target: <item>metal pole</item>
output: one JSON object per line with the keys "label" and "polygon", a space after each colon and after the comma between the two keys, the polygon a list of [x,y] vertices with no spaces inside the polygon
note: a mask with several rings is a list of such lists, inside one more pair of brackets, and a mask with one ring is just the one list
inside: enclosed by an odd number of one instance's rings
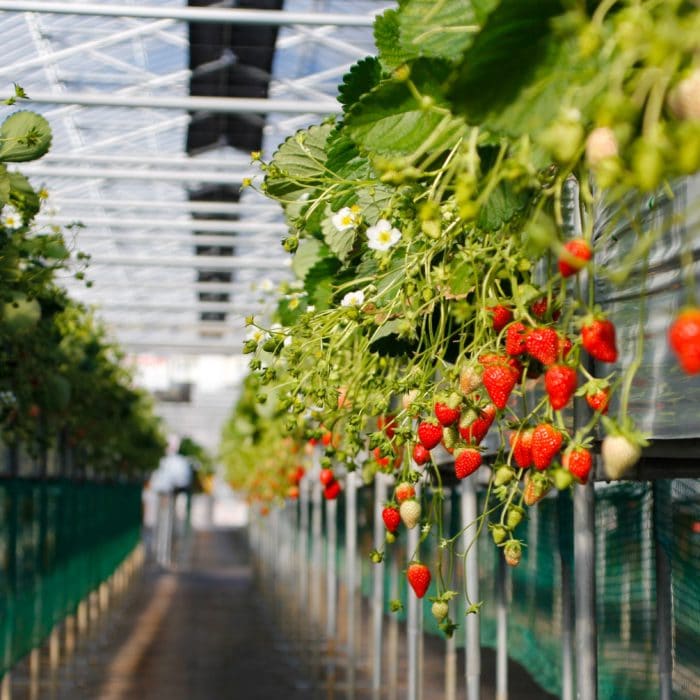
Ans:
{"label": "metal pole", "polygon": [[507,589],[508,571],[504,556],[500,552],[497,561],[496,595],[497,613],[497,648],[496,671],[496,700],[507,700],[508,696],[508,634]]}
{"label": "metal pole", "polygon": [[[465,631],[466,687],[468,700],[479,700],[480,696],[481,674],[480,629],[479,614],[471,614],[466,617]],[[473,530],[465,530],[463,537],[462,546],[469,549],[465,559],[465,568],[466,588],[470,601],[479,601],[479,574],[478,543],[474,542],[470,548],[470,538],[474,536]],[[465,528],[476,521],[478,507],[475,486],[472,479],[464,479],[461,485],[461,526]]]}
{"label": "metal pole", "polygon": [[337,500],[326,500],[325,504],[326,512],[326,538],[327,543],[326,556],[326,629],[327,651],[326,680],[329,691],[332,687],[335,679],[337,630],[337,584]]}
{"label": "metal pole", "polygon": [[[312,619],[316,628],[320,629],[322,604],[321,596],[322,574],[322,550],[323,546],[322,533],[322,497],[320,480],[315,479],[312,491],[312,534],[311,571],[311,606]],[[316,630],[314,630],[314,640],[316,637]],[[317,655],[313,655],[316,660]]]}
{"label": "metal pole", "polygon": [[[456,635],[452,634],[446,641],[445,660],[445,700],[456,700],[457,688],[457,654]],[[443,516],[444,522],[451,523],[453,504],[453,493],[451,489],[444,489],[445,500],[443,504]],[[450,617],[453,621],[456,618],[454,601],[449,601]],[[452,579],[447,579],[446,584],[450,589],[454,587],[454,583]],[[447,563],[449,567],[449,562],[444,562],[445,557],[443,555],[443,563]]]}
{"label": "metal pole", "polygon": [[573,621],[572,610],[573,606],[572,587],[572,574],[570,556],[571,548],[572,514],[570,497],[562,492],[558,497],[558,525],[559,559],[561,575],[561,631],[562,653],[562,693],[561,700],[574,700],[573,630]]}
{"label": "metal pole", "polygon": [[307,617],[304,613],[307,609],[309,595],[308,574],[309,544],[309,509],[310,493],[312,486],[308,476],[304,476],[300,482],[300,492],[299,503],[300,507],[299,518],[298,543],[299,559],[298,558],[299,573],[298,577],[299,583],[299,597],[298,608],[301,612],[300,627],[300,633],[303,639],[303,632],[301,628]]}
{"label": "metal pole", "polygon": [[254,270],[267,269],[272,270],[285,268],[283,255],[269,255],[265,257],[242,256],[238,257],[196,256],[144,256],[110,255],[100,256],[94,255],[91,260],[92,266],[160,267],[178,268],[213,269],[219,271],[241,269],[250,269]]}
{"label": "metal pole", "polygon": [[31,91],[31,99],[17,99],[18,104],[47,104],[56,105],[63,104],[87,107],[115,107],[178,110],[190,112],[205,112],[213,114],[267,114],[272,113],[295,114],[336,114],[341,106],[334,98],[307,100],[275,98],[215,97],[181,96],[174,97],[158,96],[118,95],[103,93],[78,92],[74,93],[45,93]]}
{"label": "metal pole", "polygon": [[343,26],[372,27],[375,15],[331,13],[293,12],[281,10],[263,10],[230,8],[188,7],[106,4],[82,2],[46,2],[42,0],[7,0],[0,2],[0,10],[22,12],[29,12],[126,18],[145,19],[166,19],[191,23],[212,23],[221,24],[279,26],[295,25],[324,26],[330,25]]}
{"label": "metal pole", "polygon": [[[372,689],[373,697],[380,698],[382,685],[382,673],[384,594],[384,581],[385,567],[384,562],[373,564],[372,619],[372,650],[373,654],[372,673]],[[375,477],[374,510],[374,547],[377,551],[382,550],[385,543],[385,530],[382,517],[383,504],[386,499],[387,481],[384,474],[378,473]]]}
{"label": "metal pole", "polygon": [[162,201],[150,202],[146,200],[113,198],[95,199],[77,199],[50,194],[49,206],[74,209],[75,208],[93,211],[104,209],[122,209],[152,211],[164,210],[170,212],[174,211],[192,213],[213,213],[223,215],[252,214],[279,214],[279,207],[273,203],[268,204],[257,202],[208,202],[196,200]]}
{"label": "metal pole", "polygon": [[357,542],[357,497],[356,472],[348,472],[346,481],[345,502],[346,509],[345,516],[346,557],[345,568],[347,610],[347,696],[348,700],[354,700],[355,694],[356,670],[356,615],[355,606],[356,574]]}
{"label": "metal pole", "polygon": [[668,524],[670,509],[670,487],[658,481],[654,481],[652,486],[653,498],[653,533],[655,546],[656,576],[657,649],[659,669],[659,700],[671,700],[673,687],[672,680],[673,654],[673,639],[672,572],[668,552],[663,543],[664,531],[667,537],[670,530]]}
{"label": "metal pole", "polygon": [[[389,621],[389,625],[387,645],[388,667],[388,700],[397,700],[398,696],[399,666],[399,656],[400,652],[399,641],[399,623],[396,614],[392,614]],[[391,561],[389,586],[391,599],[395,600],[399,598],[399,553],[397,549],[393,554]]]}
{"label": "metal pole", "polygon": [[[407,700],[419,700],[420,696],[419,677],[420,673],[419,666],[419,640],[421,632],[422,612],[422,601],[416,597],[410,588],[408,592],[407,617],[407,644],[408,658],[407,681]],[[419,545],[420,528],[416,527],[408,531],[407,545],[408,555],[413,557],[418,555]],[[416,498],[420,500],[420,485],[416,484]]]}
{"label": "metal pole", "polygon": [[578,695],[578,700],[597,700],[597,641],[595,561],[595,498],[594,487],[592,481],[585,485],[576,485],[574,492],[574,553],[576,657],[577,661],[576,672]]}

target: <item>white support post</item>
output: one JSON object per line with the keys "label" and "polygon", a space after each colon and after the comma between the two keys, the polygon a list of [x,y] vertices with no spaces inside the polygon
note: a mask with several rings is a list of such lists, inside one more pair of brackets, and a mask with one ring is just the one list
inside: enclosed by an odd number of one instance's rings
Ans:
{"label": "white support post", "polygon": [[346,656],[347,660],[347,676],[346,695],[349,700],[355,700],[356,672],[356,594],[357,579],[356,574],[357,544],[357,498],[356,473],[352,471],[347,473],[345,493],[345,571],[346,606],[347,646]]}
{"label": "white support post", "polygon": [[[478,542],[471,543],[471,538],[475,536],[473,529],[473,524],[476,520],[478,507],[475,486],[472,479],[464,479],[461,485],[461,525],[463,529],[471,525],[471,529],[465,529],[462,538],[462,547],[469,550],[464,559],[466,589],[470,600],[476,603],[479,599],[479,569]],[[466,616],[465,629],[465,653],[466,661],[465,665],[467,700],[480,700],[481,672],[480,619],[478,614],[471,614]]]}
{"label": "white support post", "polygon": [[0,700],[12,700],[12,676],[11,671],[7,670],[2,677],[2,681],[0,683]]}
{"label": "white support post", "polygon": [[299,583],[298,594],[298,609],[300,613],[299,625],[300,641],[303,646],[308,615],[304,613],[308,609],[309,591],[308,571],[309,551],[309,511],[310,493],[312,485],[308,474],[301,479],[300,483],[298,541],[297,546],[299,554],[298,561],[298,579]]}
{"label": "white support post", "polygon": [[507,597],[508,569],[503,553],[499,551],[497,562],[496,596],[497,612],[497,648],[496,671],[496,700],[507,700],[508,696],[508,612]]}
{"label": "white support post", "polygon": [[[445,700],[456,700],[457,692],[457,652],[456,635],[453,634],[446,639],[445,646]],[[444,495],[443,510],[443,518],[445,523],[450,523],[452,514],[452,491],[446,488],[442,490]],[[455,609],[455,600],[449,601],[449,615],[452,620],[456,620]],[[454,584],[453,580],[448,578],[446,582],[447,587],[452,589]],[[445,562],[445,557],[443,553],[442,558],[443,564],[447,563],[449,568],[449,562]]]}
{"label": "white support post", "polygon": [[[383,631],[385,563],[381,562],[373,565],[372,614],[372,696],[378,700],[381,696],[382,679]],[[374,550],[381,551],[385,546],[385,529],[382,514],[387,491],[388,480],[384,474],[380,473],[375,475],[374,512]]]}
{"label": "white support post", "polygon": [[[420,637],[422,633],[422,602],[409,588],[407,607],[407,645],[408,657],[407,680],[407,700],[420,700],[422,692],[420,685]],[[408,556],[413,557],[418,556],[419,548],[420,527],[416,526],[408,532],[407,544]],[[420,500],[421,485],[416,483],[416,499]]]}

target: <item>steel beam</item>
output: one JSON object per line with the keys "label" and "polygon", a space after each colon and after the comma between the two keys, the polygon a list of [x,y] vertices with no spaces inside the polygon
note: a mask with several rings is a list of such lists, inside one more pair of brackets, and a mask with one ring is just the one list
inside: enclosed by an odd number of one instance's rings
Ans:
{"label": "steel beam", "polygon": [[49,201],[49,207],[54,206],[58,208],[76,208],[93,210],[98,209],[139,210],[156,211],[160,210],[210,214],[214,213],[224,215],[259,214],[281,213],[281,207],[277,203],[261,201],[257,202],[214,202],[191,200],[193,201],[155,201],[105,198],[101,199],[86,199],[55,197],[52,192]]}
{"label": "steel beam", "polygon": [[137,156],[132,156],[117,154],[88,154],[84,153],[78,154],[72,153],[64,153],[48,154],[41,159],[42,164],[47,164],[71,162],[77,162],[81,164],[91,163],[129,165],[148,166],[155,165],[182,168],[230,169],[232,167],[244,167],[251,164],[251,157],[243,153],[232,153],[224,159],[175,156],[157,156],[150,154],[141,154]]}
{"label": "steel beam", "polygon": [[187,304],[173,304],[159,303],[154,301],[130,302],[101,301],[93,298],[92,302],[105,316],[121,311],[142,312],[176,313],[183,314],[187,313],[220,312],[234,314],[241,316],[260,312],[260,307],[238,305],[227,302],[191,302]]}
{"label": "steel beam", "polygon": [[195,232],[171,235],[164,233],[132,233],[116,235],[115,233],[93,230],[88,228],[74,232],[74,238],[79,240],[79,245],[87,247],[97,243],[111,242],[118,244],[126,243],[149,246],[179,245],[186,246],[200,245],[205,246],[235,246],[243,243],[248,247],[253,245],[280,246],[281,237],[277,235],[268,235],[264,232],[260,234],[246,234],[233,236],[229,234],[223,235],[194,235]]}
{"label": "steel beam", "polygon": [[233,257],[201,256],[162,256],[154,255],[150,257],[144,256],[112,255],[101,256],[93,255],[90,260],[91,266],[112,266],[135,267],[210,269],[217,270],[252,269],[280,269],[284,267],[284,259],[270,256],[266,257],[241,256]]}
{"label": "steel beam", "polygon": [[243,9],[159,6],[105,4],[81,2],[46,2],[42,0],[0,0],[0,11],[30,12],[107,17],[146,19],[166,19],[191,23],[213,23],[255,26],[259,25],[274,26],[302,25],[321,26],[331,25],[338,26],[372,27],[375,15],[368,15],[337,13],[322,13]]}
{"label": "steel beam", "polygon": [[253,171],[232,173],[205,171],[172,172],[174,171],[147,169],[149,170],[109,168],[83,168],[75,166],[46,166],[39,164],[27,164],[22,169],[22,173],[30,177],[40,176],[44,177],[87,178],[93,180],[100,179],[131,180],[149,180],[167,182],[196,182],[203,183],[240,185],[244,177],[253,177],[259,173]]}
{"label": "steel beam", "polygon": [[329,98],[325,100],[317,99],[306,102],[296,99],[236,98],[187,96],[179,96],[173,97],[161,96],[117,95],[102,93],[53,93],[31,92],[31,99],[18,99],[18,103],[29,104],[60,104],[87,107],[112,107],[181,110],[192,112],[205,112],[217,114],[265,114],[272,113],[297,114],[336,114],[340,109],[340,105],[335,99]]}

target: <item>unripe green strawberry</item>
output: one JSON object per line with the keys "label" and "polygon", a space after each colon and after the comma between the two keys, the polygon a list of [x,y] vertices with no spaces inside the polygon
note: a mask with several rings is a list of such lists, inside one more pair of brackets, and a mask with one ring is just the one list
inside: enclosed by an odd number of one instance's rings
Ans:
{"label": "unripe green strawberry", "polygon": [[447,602],[442,600],[438,600],[432,603],[431,612],[435,619],[439,622],[446,618],[449,612],[449,606]]}
{"label": "unripe green strawberry", "polygon": [[491,535],[493,540],[495,544],[499,544],[503,542],[509,534],[507,529],[502,525],[498,524],[490,525]]}
{"label": "unripe green strawberry", "polygon": [[542,499],[547,493],[551,487],[551,481],[547,475],[543,473],[533,473],[527,472],[524,479],[523,497],[523,501],[526,505],[530,506],[534,505]]}
{"label": "unripe green strawberry", "polygon": [[444,446],[448,451],[453,450],[459,441],[459,433],[457,429],[454,425],[450,425],[450,426],[443,428],[443,439],[442,441]]}
{"label": "unripe green strawberry", "polygon": [[421,507],[418,501],[414,499],[410,499],[402,502],[399,509],[402,522],[409,529],[413,529],[419,523],[421,515]]}
{"label": "unripe green strawberry", "polygon": [[510,467],[506,465],[502,465],[497,467],[494,473],[494,485],[498,487],[506,484],[510,482],[515,476],[515,471]]}
{"label": "unripe green strawberry", "polygon": [[522,554],[522,550],[520,542],[514,539],[511,539],[506,542],[504,546],[504,557],[506,562],[509,566],[514,567],[520,563]]}
{"label": "unripe green strawberry", "polygon": [[549,477],[553,480],[556,490],[562,491],[570,487],[574,480],[573,475],[565,469],[561,468],[549,469]]}
{"label": "unripe green strawberry", "polygon": [[524,517],[525,513],[524,509],[522,507],[515,505],[511,505],[508,509],[506,516],[506,526],[512,531],[521,523]]}
{"label": "unripe green strawberry", "polygon": [[462,369],[460,373],[460,389],[465,396],[469,394],[482,385],[482,369],[478,366],[471,365]]}
{"label": "unripe green strawberry", "polygon": [[385,535],[385,539],[388,544],[393,544],[396,540],[396,534],[392,532],[388,531],[387,531]]}

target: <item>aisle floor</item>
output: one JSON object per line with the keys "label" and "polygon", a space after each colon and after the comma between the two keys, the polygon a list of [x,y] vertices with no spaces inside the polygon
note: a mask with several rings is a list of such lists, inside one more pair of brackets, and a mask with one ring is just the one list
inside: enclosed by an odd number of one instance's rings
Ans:
{"label": "aisle floor", "polygon": [[[77,654],[63,665],[56,684],[38,697],[59,700],[298,700],[314,698],[345,700],[348,694],[342,689],[313,687],[294,653],[294,646],[280,637],[278,628],[255,587],[244,528],[194,532],[190,548],[180,554],[178,564],[168,571],[149,565],[129,593],[112,608]],[[442,648],[438,640],[427,639],[424,700],[443,700],[445,687],[441,681]],[[519,667],[511,664],[510,700],[535,700],[548,698]],[[492,653],[485,649],[482,700],[494,699],[494,691],[487,681],[494,677]],[[359,689],[354,700],[370,699],[369,692]],[[405,697],[405,686],[399,689],[398,699]],[[465,697],[461,687],[458,697]]]}

